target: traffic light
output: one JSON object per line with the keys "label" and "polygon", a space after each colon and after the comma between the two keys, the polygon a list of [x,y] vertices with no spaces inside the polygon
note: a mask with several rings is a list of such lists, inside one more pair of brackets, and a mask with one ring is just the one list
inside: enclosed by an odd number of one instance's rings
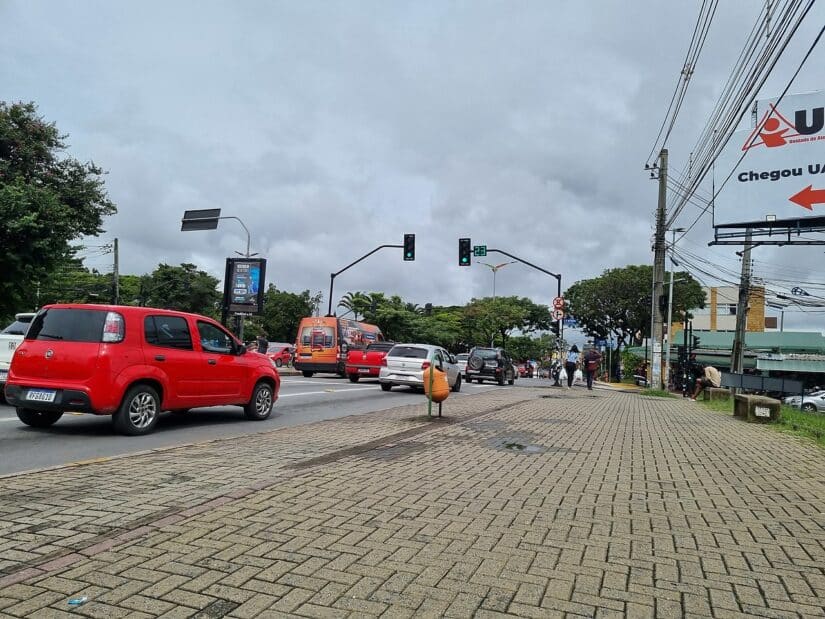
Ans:
{"label": "traffic light", "polygon": [[699,336],[693,335],[692,338],[692,348],[695,349],[699,347],[700,345],[700,340]]}
{"label": "traffic light", "polygon": [[561,336],[560,335],[560,321],[556,321],[552,323],[551,322],[550,328],[551,332],[557,337]]}
{"label": "traffic light", "polygon": [[471,266],[471,254],[472,250],[471,245],[471,238],[459,238],[459,266]]}
{"label": "traffic light", "polygon": [[415,261],[415,234],[404,234],[403,252],[404,250],[403,259],[406,261]]}

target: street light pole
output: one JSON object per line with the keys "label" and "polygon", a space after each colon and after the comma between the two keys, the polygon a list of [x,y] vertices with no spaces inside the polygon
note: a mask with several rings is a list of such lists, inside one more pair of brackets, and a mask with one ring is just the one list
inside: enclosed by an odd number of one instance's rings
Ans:
{"label": "street light pole", "polygon": [[507,265],[516,263],[516,261],[511,261],[503,263],[496,265],[492,265],[486,262],[478,261],[479,263],[489,267],[492,271],[493,275],[493,285],[492,296],[494,301],[496,297],[496,275],[497,271]]}
{"label": "street light pole", "polygon": [[672,342],[670,338],[672,319],[672,309],[673,291],[675,262],[674,258],[675,240],[675,236],[677,232],[684,232],[685,228],[671,228],[672,236],[672,240],[670,248],[671,268],[669,285],[668,304],[667,323],[666,327],[667,341],[666,359],[664,381],[665,389],[669,391],[669,384]]}

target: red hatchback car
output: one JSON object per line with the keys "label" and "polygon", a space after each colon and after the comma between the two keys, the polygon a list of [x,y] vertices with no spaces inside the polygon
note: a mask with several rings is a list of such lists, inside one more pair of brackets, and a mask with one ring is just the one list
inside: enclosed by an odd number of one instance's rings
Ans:
{"label": "red hatchback car", "polygon": [[200,315],[145,307],[69,304],[44,306],[33,320],[24,340],[15,350],[4,392],[8,403],[15,406],[20,421],[34,427],[49,427],[69,410],[101,415],[112,415],[115,429],[131,436],[153,431],[162,410],[184,412],[190,408],[221,405],[241,405],[247,417],[256,421],[268,418],[279,391],[280,378],[273,362],[264,355],[248,351],[232,334],[214,320]]}

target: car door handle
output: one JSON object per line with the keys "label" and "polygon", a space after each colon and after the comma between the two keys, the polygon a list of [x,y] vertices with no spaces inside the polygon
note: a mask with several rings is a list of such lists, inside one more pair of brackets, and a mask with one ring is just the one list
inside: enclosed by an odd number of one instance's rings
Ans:
{"label": "car door handle", "polygon": [[212,365],[216,365],[216,360],[214,359],[209,359],[208,362],[208,364]]}
{"label": "car door handle", "polygon": [[157,355],[153,358],[157,361],[165,361],[165,356],[163,355]]}

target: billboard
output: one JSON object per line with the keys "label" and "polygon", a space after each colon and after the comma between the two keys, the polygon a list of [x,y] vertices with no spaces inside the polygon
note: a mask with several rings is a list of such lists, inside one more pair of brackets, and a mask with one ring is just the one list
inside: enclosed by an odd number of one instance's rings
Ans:
{"label": "billboard", "polygon": [[774,99],[756,102],[756,127],[735,132],[716,162],[715,174],[717,191],[714,208],[713,225],[751,224],[773,220],[794,220],[825,216],[825,90],[806,94],[788,95],[778,102]]}
{"label": "billboard", "polygon": [[235,313],[258,314],[262,313],[265,277],[266,260],[259,258],[227,258],[224,285],[224,306],[230,312]]}

